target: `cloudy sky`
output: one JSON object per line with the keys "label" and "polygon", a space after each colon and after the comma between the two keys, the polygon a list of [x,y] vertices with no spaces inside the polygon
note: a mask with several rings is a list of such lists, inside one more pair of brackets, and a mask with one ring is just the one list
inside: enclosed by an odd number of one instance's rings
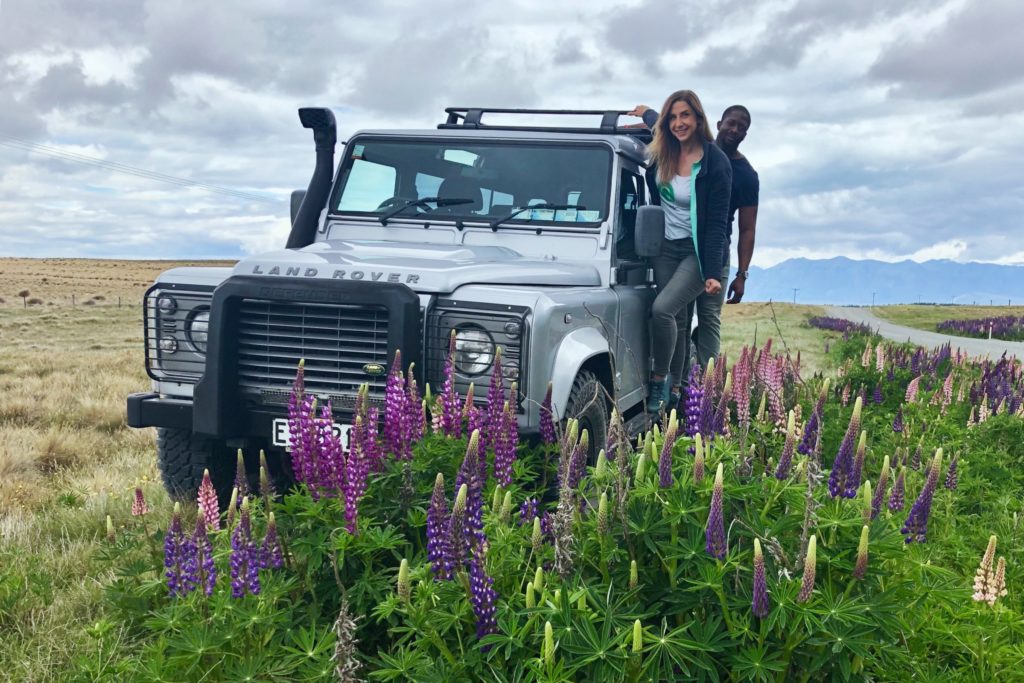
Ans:
{"label": "cloudy sky", "polygon": [[[0,0],[0,255],[182,258],[233,257],[283,245],[287,232],[288,193],[307,184],[313,161],[311,135],[297,124],[297,106],[332,106],[342,139],[361,127],[434,127],[446,106],[629,108],[641,102],[656,106],[676,88],[694,88],[712,114],[737,101],[750,107],[754,122],[743,149],[761,175],[761,197],[755,265],[767,266],[795,256],[926,260],[933,258],[1024,264],[1024,38],[1024,3],[1019,0],[758,0],[562,0],[507,0],[502,3],[390,0],[368,3],[295,0]],[[175,179],[190,179],[202,187],[180,185]]]}

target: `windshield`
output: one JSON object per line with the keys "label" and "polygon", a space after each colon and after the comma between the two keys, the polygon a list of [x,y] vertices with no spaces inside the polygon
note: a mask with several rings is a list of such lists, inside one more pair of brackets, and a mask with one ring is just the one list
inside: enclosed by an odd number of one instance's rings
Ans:
{"label": "windshield", "polygon": [[[525,209],[506,224],[596,224],[606,219],[610,178],[611,150],[600,145],[545,144],[538,142],[485,142],[458,140],[392,140],[359,138],[348,145],[339,186],[332,203],[334,213],[380,216],[390,212],[394,219],[423,217],[432,221],[450,219],[491,221],[505,218],[519,209]],[[557,208],[528,208],[539,205],[557,205]]]}

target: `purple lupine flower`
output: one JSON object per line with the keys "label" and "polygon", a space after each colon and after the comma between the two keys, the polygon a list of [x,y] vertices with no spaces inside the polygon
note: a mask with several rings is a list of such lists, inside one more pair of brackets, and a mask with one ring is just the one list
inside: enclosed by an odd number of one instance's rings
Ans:
{"label": "purple lupine flower", "polygon": [[733,387],[732,396],[736,403],[738,423],[744,431],[750,426],[750,401],[752,366],[752,351],[745,346],[741,350],[740,358],[733,369]]}
{"label": "purple lupine flower", "polygon": [[148,513],[149,509],[142,490],[140,487],[136,487],[135,490],[133,502],[131,508],[131,514],[134,516],[142,516]]}
{"label": "purple lupine flower", "polygon": [[556,440],[556,434],[553,416],[552,399],[552,393],[553,387],[552,382],[549,381],[545,395],[540,407],[540,421],[539,425],[540,435],[543,443],[548,444],[553,444]]}
{"label": "purple lupine flower", "polygon": [[906,466],[902,466],[890,493],[887,505],[890,511],[894,512],[903,509],[905,504],[905,478]]}
{"label": "purple lupine flower", "polygon": [[[470,599],[476,619],[477,631],[477,636],[479,640],[488,635],[498,632],[495,616],[496,609],[495,603],[498,596],[493,587],[493,580],[486,572],[484,551],[480,543],[474,543],[469,565]],[[486,645],[484,651],[490,648]]]}
{"label": "purple lupine flower", "polygon": [[391,453],[397,460],[405,460],[408,445],[403,438],[408,431],[406,426],[408,408],[407,407],[408,398],[405,385],[405,377],[401,364],[401,350],[396,350],[386,384],[385,397],[384,438],[385,451]]}
{"label": "purple lupine flower", "polygon": [[902,406],[899,406],[898,408],[892,424],[892,428],[894,433],[902,433],[904,430],[904,424],[902,410]]}
{"label": "purple lupine flower", "polygon": [[784,446],[778,465],[775,472],[775,478],[780,481],[784,481],[788,478],[792,462],[796,437],[795,412],[790,409],[789,414]]}
{"label": "purple lupine flower", "polygon": [[700,410],[700,418],[698,431],[703,434],[709,443],[715,436],[715,426],[716,392],[717,388],[714,357],[708,360],[708,366],[704,372]]}
{"label": "purple lupine flower", "polygon": [[437,473],[430,505],[428,510],[426,531],[428,560],[430,560],[435,579],[439,581],[448,580],[452,578],[452,564],[451,539],[449,535],[449,519],[444,488],[444,479],[442,473]]}
{"label": "purple lupine flower", "polygon": [[[478,430],[471,434],[464,459],[456,478],[455,487],[467,486],[467,499],[465,515],[465,525],[469,535],[476,538],[485,543],[486,539],[483,534],[483,494],[486,472],[481,469],[479,456],[480,442],[480,434]],[[457,567],[462,565],[468,560],[468,544],[461,554],[456,553],[454,559]]]}
{"label": "purple lupine flower", "polygon": [[384,453],[379,438],[379,412],[377,406],[368,406],[362,446],[362,456],[373,471],[382,471],[384,464]]}
{"label": "purple lupine flower", "polygon": [[485,427],[481,432],[481,449],[485,452],[494,447],[496,438],[501,429],[503,408],[506,400],[503,380],[502,357],[502,346],[496,349],[488,391],[485,412]]}
{"label": "purple lupine flower", "polygon": [[723,464],[719,462],[715,477],[712,497],[706,529],[706,552],[720,561],[725,559],[727,550],[724,525],[723,508],[724,487],[723,482]]}
{"label": "purple lupine flower", "polygon": [[452,438],[460,438],[462,426],[460,416],[460,401],[455,387],[454,368],[454,357],[456,341],[456,332],[452,328],[449,339],[449,346],[443,373],[443,381],[440,396],[442,411],[442,426],[445,435]]}
{"label": "purple lupine flower", "polygon": [[580,434],[579,438],[572,450],[569,457],[566,479],[569,488],[574,489],[578,486],[582,479],[585,472],[587,454],[589,450],[589,432],[585,428]]}
{"label": "purple lupine flower", "polygon": [[263,541],[258,553],[258,566],[262,569],[280,569],[283,565],[283,555],[281,549],[274,513],[270,512],[268,518],[268,522]]}
{"label": "purple lupine flower", "polygon": [[754,567],[753,588],[752,613],[760,619],[764,619],[769,613],[769,602],[767,590],[764,561],[761,546],[759,540],[754,538]]}
{"label": "purple lupine flower", "polygon": [[202,509],[200,508],[191,542],[194,551],[197,579],[197,584],[203,587],[204,592],[207,597],[212,595],[216,584],[217,572],[214,560],[212,546],[207,533],[207,525]]}
{"label": "purple lupine flower", "polygon": [[875,385],[873,396],[873,401],[876,405],[880,405],[884,402],[884,398],[882,390],[881,381]]}
{"label": "purple lupine flower", "polygon": [[186,537],[182,529],[180,503],[175,503],[171,522],[164,539],[164,559],[165,575],[170,596],[183,596],[191,590],[186,579],[185,563],[187,559]]}
{"label": "purple lupine flower", "polygon": [[414,363],[410,363],[408,370],[407,385],[407,397],[406,401],[407,411],[407,419],[405,423],[407,430],[406,438],[410,455],[412,442],[417,442],[422,439],[425,432],[425,412],[423,400],[420,396],[418,386],[414,374]]}
{"label": "purple lupine flower", "polygon": [[[366,456],[365,451],[367,440],[360,441],[354,438],[350,441],[352,446],[344,463],[344,475],[342,485],[342,493],[345,503],[346,530],[354,536],[357,532],[358,508],[359,502],[366,491],[371,462]],[[362,426],[362,416],[357,416],[354,432],[365,431]]]}
{"label": "purple lupine flower", "polygon": [[923,437],[919,442],[910,460],[910,467],[915,470],[919,470],[921,466],[922,456],[922,447]]}
{"label": "purple lupine flower", "polygon": [[803,455],[808,455],[812,452],[820,422],[819,411],[814,408],[805,424],[801,441],[797,448],[798,452]]}
{"label": "purple lupine flower", "polygon": [[685,436],[692,436],[700,431],[701,417],[701,406],[703,402],[702,376],[699,364],[694,363],[691,369],[689,381],[685,390],[684,414],[685,420]]}
{"label": "purple lupine flower", "polygon": [[334,422],[331,402],[329,401],[322,407],[319,422],[319,449],[315,454],[310,467],[310,473],[314,480],[307,483],[315,501],[321,494],[331,496],[342,487],[344,479],[344,465],[345,459],[344,448],[339,435],[335,434],[333,427]]}
{"label": "purple lupine flower", "polygon": [[952,458],[947,472],[944,483],[945,488],[949,490],[956,490],[958,483],[958,470],[957,472],[958,455],[954,454]]}
{"label": "purple lupine flower", "polygon": [[523,501],[520,508],[519,527],[531,523],[533,519],[539,516],[539,504],[536,498],[531,498]]}
{"label": "purple lupine flower", "polygon": [[658,464],[659,468],[659,483],[661,488],[670,488],[673,484],[673,448],[676,440],[678,425],[674,412],[670,418]]}
{"label": "purple lupine flower", "polygon": [[800,591],[797,598],[797,602],[807,602],[810,598],[813,592],[816,575],[816,535],[812,534],[808,541],[807,552],[805,558],[803,574]]}
{"label": "purple lupine flower", "polygon": [[292,469],[296,480],[301,483],[306,483],[309,479],[310,461],[318,446],[316,442],[318,435],[315,414],[316,399],[311,395],[300,397],[299,402],[294,412],[295,416],[288,419],[291,449]]}
{"label": "purple lupine flower", "polygon": [[865,576],[868,564],[868,552],[869,526],[863,526],[858,547],[858,552],[853,577],[857,580],[862,580]]}
{"label": "purple lupine flower", "polygon": [[844,497],[851,498],[855,497],[860,486],[866,452],[866,431],[862,431],[859,440],[853,465],[846,483],[844,493]]}
{"label": "purple lupine flower", "polygon": [[834,498],[839,496],[850,497],[846,495],[848,481],[853,464],[855,440],[860,429],[860,417],[863,404],[859,397],[855,403],[848,428],[839,449],[831,470],[828,486],[830,496]]}
{"label": "purple lupine flower", "polygon": [[247,592],[257,596],[260,591],[260,582],[258,573],[259,565],[259,556],[258,549],[252,537],[250,509],[247,498],[243,498],[241,506],[238,524],[232,534],[231,541],[230,572],[233,598],[243,598]]}
{"label": "purple lupine flower", "polygon": [[885,495],[890,471],[890,461],[889,456],[885,456],[876,488],[874,492],[871,504],[871,520],[875,519],[880,512],[883,499]]}
{"label": "purple lupine flower", "polygon": [[448,521],[447,533],[453,571],[460,569],[465,562],[471,545],[470,540],[471,533],[467,523],[467,511],[469,491],[468,483],[460,485]]}
{"label": "purple lupine flower", "polygon": [[906,535],[905,542],[909,544],[915,542],[924,543],[927,539],[927,528],[934,491],[937,485],[941,466],[942,449],[938,448],[928,470],[925,485],[912,507],[907,519],[900,531]]}
{"label": "purple lupine flower", "polygon": [[510,486],[512,482],[512,469],[516,456],[516,451],[518,443],[518,433],[516,419],[509,402],[505,401],[500,428],[495,444],[495,454],[494,467],[495,477],[501,486],[506,487]]}

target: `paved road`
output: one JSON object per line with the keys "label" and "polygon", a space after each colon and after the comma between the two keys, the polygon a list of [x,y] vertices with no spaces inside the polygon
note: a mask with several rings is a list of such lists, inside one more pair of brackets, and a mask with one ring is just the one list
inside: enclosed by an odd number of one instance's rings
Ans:
{"label": "paved road", "polygon": [[979,339],[941,334],[899,325],[880,318],[872,313],[869,308],[826,306],[827,315],[867,324],[885,338],[901,342],[909,342],[930,348],[950,342],[954,350],[959,348],[973,356],[980,356],[997,359],[1005,352],[1020,358],[1024,358],[1024,342],[1013,342],[994,339]]}

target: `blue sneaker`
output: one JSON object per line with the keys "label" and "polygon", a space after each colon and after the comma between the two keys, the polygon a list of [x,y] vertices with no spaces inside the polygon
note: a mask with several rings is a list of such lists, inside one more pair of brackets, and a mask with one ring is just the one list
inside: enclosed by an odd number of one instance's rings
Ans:
{"label": "blue sneaker", "polygon": [[665,379],[660,380],[650,379],[648,385],[648,394],[646,406],[646,411],[650,413],[656,413],[661,410],[666,400],[667,383]]}
{"label": "blue sneaker", "polygon": [[678,411],[681,401],[681,389],[679,394],[670,389],[668,395],[665,406],[666,413],[670,413],[673,409]]}

